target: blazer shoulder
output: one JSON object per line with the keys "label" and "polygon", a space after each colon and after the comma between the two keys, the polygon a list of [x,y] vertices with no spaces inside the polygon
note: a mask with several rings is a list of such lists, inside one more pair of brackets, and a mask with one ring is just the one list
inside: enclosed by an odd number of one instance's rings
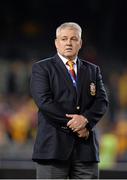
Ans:
{"label": "blazer shoulder", "polygon": [[83,59],[79,59],[83,64],[84,65],[87,67],[94,68],[100,67],[99,66],[93,63],[89,62],[88,61]]}
{"label": "blazer shoulder", "polygon": [[49,69],[52,67],[52,66],[55,59],[54,57],[50,57],[48,58],[42,59],[37,61],[32,64],[32,68],[35,69],[46,69],[44,70]]}
{"label": "blazer shoulder", "polygon": [[39,65],[44,64],[42,65],[47,64],[48,64],[52,62],[54,59],[54,57],[48,57],[50,58],[45,58],[37,61],[32,64],[38,64]]}

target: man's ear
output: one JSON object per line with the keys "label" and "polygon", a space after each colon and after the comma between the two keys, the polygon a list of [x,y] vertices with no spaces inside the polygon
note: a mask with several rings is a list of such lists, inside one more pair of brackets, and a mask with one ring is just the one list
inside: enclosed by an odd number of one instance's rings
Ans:
{"label": "man's ear", "polygon": [[82,38],[80,41],[80,50],[82,46]]}
{"label": "man's ear", "polygon": [[55,39],[55,44],[57,50],[57,39]]}

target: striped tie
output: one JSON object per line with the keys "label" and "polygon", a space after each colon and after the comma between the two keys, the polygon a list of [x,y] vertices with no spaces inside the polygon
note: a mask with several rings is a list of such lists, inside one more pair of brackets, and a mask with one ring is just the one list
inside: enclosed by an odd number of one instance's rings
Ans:
{"label": "striped tie", "polygon": [[74,64],[76,63],[72,62],[74,61],[68,60],[66,64],[69,66],[69,71],[75,81],[76,81],[76,76],[74,68]]}

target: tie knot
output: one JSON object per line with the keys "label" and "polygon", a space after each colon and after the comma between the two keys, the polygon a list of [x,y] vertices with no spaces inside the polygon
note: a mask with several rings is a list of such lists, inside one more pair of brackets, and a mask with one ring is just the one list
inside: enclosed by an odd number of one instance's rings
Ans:
{"label": "tie knot", "polygon": [[71,60],[68,60],[66,64],[71,68],[69,69],[73,69],[75,63]]}

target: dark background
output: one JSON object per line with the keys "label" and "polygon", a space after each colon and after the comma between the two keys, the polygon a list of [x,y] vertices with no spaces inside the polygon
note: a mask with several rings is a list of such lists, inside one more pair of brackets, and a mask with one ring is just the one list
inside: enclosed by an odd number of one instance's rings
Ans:
{"label": "dark background", "polygon": [[5,0],[0,2],[0,20],[1,24],[0,33],[0,57],[8,58],[9,59],[22,58],[26,60],[33,58],[43,57],[51,55],[55,52],[54,46],[55,30],[57,26],[64,22],[69,21],[73,21],[79,23],[83,29],[83,39],[85,39],[84,47],[88,48],[90,52],[89,46],[92,46],[95,50],[98,56],[102,56],[104,59],[109,57],[116,62],[116,61],[126,63],[126,48],[127,28],[126,24],[127,8],[127,0],[80,0],[76,1],[72,0],[59,0],[61,1],[55,0],[27,0],[23,1],[19,0],[17,1],[11,0]]}

